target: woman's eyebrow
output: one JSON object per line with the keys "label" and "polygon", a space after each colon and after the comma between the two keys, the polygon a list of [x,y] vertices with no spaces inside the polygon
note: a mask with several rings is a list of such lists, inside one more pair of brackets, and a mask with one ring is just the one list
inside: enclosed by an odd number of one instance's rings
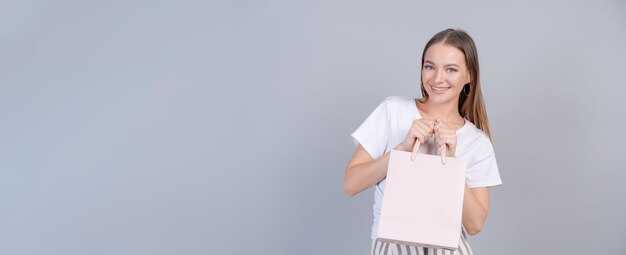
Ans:
{"label": "woman's eyebrow", "polygon": [[[453,63],[449,63],[449,64],[444,65],[444,67],[452,66],[461,67],[458,65]],[[433,62],[429,60],[425,60],[424,62],[429,64],[434,65],[436,66],[437,65]]]}

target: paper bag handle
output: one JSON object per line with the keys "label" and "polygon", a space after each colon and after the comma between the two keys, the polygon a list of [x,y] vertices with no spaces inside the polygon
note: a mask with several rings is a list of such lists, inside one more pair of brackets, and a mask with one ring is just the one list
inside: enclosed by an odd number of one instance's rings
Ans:
{"label": "paper bag handle", "polygon": [[[419,148],[421,145],[421,143],[416,139],[415,143],[411,156],[411,160],[414,161],[418,153]],[[445,166],[446,150],[446,145],[444,144],[440,146],[441,156],[441,161]]]}

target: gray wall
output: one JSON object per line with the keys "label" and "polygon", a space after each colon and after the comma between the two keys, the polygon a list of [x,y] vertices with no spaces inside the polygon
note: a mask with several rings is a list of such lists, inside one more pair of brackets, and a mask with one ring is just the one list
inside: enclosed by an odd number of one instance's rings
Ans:
{"label": "gray wall", "polygon": [[348,136],[387,95],[419,96],[419,61],[424,43],[437,32],[448,27],[465,29],[474,37],[480,54],[482,82],[494,135],[494,145],[504,185],[491,190],[491,211],[485,230],[470,239],[476,254],[625,254],[626,221],[625,176],[622,158],[625,125],[626,9],[625,1],[519,1],[512,3],[489,2],[347,1],[2,1],[0,11],[0,254],[367,254],[370,243],[372,189],[350,198],[342,190],[343,171],[355,148]]}

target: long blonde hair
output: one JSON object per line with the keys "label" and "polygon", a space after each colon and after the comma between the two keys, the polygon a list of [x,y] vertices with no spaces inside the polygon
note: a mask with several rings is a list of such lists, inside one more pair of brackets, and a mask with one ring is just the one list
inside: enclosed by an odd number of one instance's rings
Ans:
{"label": "long blonde hair", "polygon": [[[473,40],[465,31],[458,29],[447,29],[438,33],[429,40],[424,49],[422,56],[422,70],[424,63],[424,57],[427,50],[432,45],[438,43],[442,43],[453,46],[464,53],[471,79],[470,83],[466,84],[460,94],[458,105],[458,109],[461,116],[471,121],[474,125],[485,133],[491,141],[491,135],[488,118],[480,86],[480,77],[479,64],[476,46]],[[425,89],[422,80],[421,85],[421,91],[424,99],[428,99],[428,94]],[[470,89],[468,95],[465,94],[466,89]]]}

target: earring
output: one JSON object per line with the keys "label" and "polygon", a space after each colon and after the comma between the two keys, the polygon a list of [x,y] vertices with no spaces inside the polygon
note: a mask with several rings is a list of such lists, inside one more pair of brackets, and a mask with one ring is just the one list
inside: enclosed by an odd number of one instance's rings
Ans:
{"label": "earring", "polygon": [[[470,87],[469,83],[465,85],[463,89],[463,92],[465,96],[469,96],[469,91]],[[466,90],[467,87],[467,92]]]}

